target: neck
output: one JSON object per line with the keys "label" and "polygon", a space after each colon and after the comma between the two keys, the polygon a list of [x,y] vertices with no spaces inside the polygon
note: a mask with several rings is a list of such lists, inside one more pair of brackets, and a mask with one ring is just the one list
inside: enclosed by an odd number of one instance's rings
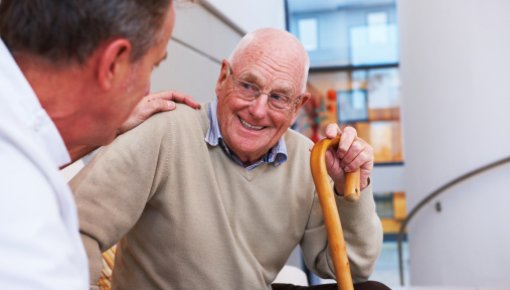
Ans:
{"label": "neck", "polygon": [[[247,154],[241,155],[236,152],[225,142],[225,146],[227,146],[232,154],[242,163],[244,167],[247,167],[257,162],[258,162],[266,156],[269,152],[270,151],[256,154],[252,154],[248,155]],[[274,147],[273,145],[270,150]]]}
{"label": "neck", "polygon": [[83,93],[87,86],[87,75],[83,74],[84,69],[77,64],[65,65],[59,66],[39,57],[23,54],[15,54],[14,57],[18,65],[34,91],[42,106],[48,114],[56,126],[65,143],[68,151],[81,143],[77,140],[76,124],[80,115],[80,109],[82,102]]}

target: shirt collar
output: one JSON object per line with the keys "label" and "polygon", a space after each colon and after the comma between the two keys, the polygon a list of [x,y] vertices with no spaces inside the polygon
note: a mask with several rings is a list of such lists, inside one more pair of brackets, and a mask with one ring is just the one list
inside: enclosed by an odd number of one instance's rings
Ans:
{"label": "shirt collar", "polygon": [[208,144],[214,147],[220,146],[227,156],[233,160],[233,161],[249,170],[253,169],[265,163],[273,164],[276,167],[283,163],[287,160],[287,149],[285,141],[283,137],[279,139],[278,143],[274,147],[269,150],[269,152],[258,161],[248,166],[244,166],[237,156],[230,150],[223,140],[218,122],[217,115],[217,100],[215,100],[209,104],[208,113],[209,120],[210,122],[210,126],[206,133],[205,140]]}

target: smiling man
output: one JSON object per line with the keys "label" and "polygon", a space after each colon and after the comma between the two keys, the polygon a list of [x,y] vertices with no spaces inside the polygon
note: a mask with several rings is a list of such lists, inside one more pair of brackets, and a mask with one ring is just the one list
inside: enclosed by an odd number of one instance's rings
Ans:
{"label": "smiling man", "polygon": [[[311,96],[305,92],[308,64],[306,51],[295,37],[284,31],[273,29],[262,29],[245,35],[229,59],[223,61],[216,87],[217,99],[197,112],[180,105],[172,114],[160,114],[119,138],[110,146],[106,148],[71,182],[78,204],[82,236],[90,259],[92,284],[96,283],[102,266],[100,253],[119,241],[113,277],[113,289],[268,289],[296,245],[302,246],[305,260],[310,269],[326,279],[334,277],[323,219],[309,169],[311,140],[289,129],[302,106]],[[382,232],[368,179],[373,165],[372,148],[356,136],[355,129],[347,128],[343,133],[338,151],[328,153],[328,170],[338,194],[342,193],[345,171],[362,170],[361,199],[356,203],[349,203],[337,197],[348,247],[351,270],[357,289],[371,285],[373,289],[387,289],[380,285],[364,283],[371,273],[382,243]],[[330,125],[327,132],[328,137],[335,137],[340,131],[336,125]],[[292,285],[273,285],[273,289],[286,289]]]}

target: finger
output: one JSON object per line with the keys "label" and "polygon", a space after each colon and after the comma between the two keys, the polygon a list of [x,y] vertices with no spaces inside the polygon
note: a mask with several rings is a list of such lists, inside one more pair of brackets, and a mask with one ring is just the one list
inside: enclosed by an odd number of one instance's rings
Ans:
{"label": "finger", "polygon": [[325,130],[325,133],[326,137],[330,139],[334,138],[340,134],[341,134],[341,131],[338,125],[334,123],[330,123],[332,124],[328,124]]}
{"label": "finger", "polygon": [[342,161],[342,166],[346,172],[351,172],[356,170],[359,168],[365,169],[367,170],[371,170],[373,165],[373,156],[372,152],[369,148],[365,148],[361,151],[354,157],[352,161],[348,162],[346,162]]}
{"label": "finger", "polygon": [[340,161],[336,156],[336,151],[330,148],[326,153],[326,166],[328,174],[334,182],[337,193],[341,195],[343,194],[343,189],[345,182],[345,173],[340,165]]}
{"label": "finger", "polygon": [[[335,167],[335,163],[339,163],[339,159],[335,158],[334,150],[330,148],[326,151],[325,161],[326,159],[326,166],[328,170],[332,169]],[[339,165],[340,164],[336,165],[339,166]]]}
{"label": "finger", "polygon": [[355,129],[352,127],[346,127],[342,132],[338,148],[337,153],[340,159],[343,159],[349,150],[352,144],[357,137],[357,133]]}
{"label": "finger", "polygon": [[168,110],[174,110],[176,107],[176,103],[172,101],[169,101],[167,102]]}
{"label": "finger", "polygon": [[146,96],[146,98],[155,99],[161,99],[172,100],[174,91],[162,91],[160,92],[152,93]]}
{"label": "finger", "polygon": [[182,93],[173,91],[172,94],[172,100],[177,102],[185,104],[195,109],[199,109],[200,108],[200,104],[198,102],[194,101],[193,97],[190,96]]}
{"label": "finger", "polygon": [[163,92],[154,93],[148,96],[150,99],[154,100],[159,99],[163,99],[169,101],[174,101],[174,106],[176,102],[185,104],[195,109],[199,109],[201,106],[198,102],[194,101],[192,97],[188,95],[179,92],[173,91],[161,91]]}
{"label": "finger", "polygon": [[326,168],[328,173],[332,178],[335,182],[337,182],[341,179],[343,179],[344,173],[344,172],[340,165],[340,161],[339,159],[335,157],[335,151],[331,148],[326,151],[326,157],[325,155],[326,163]]}
{"label": "finger", "polygon": [[342,165],[344,166],[352,162],[361,152],[365,150],[365,148],[370,145],[365,143],[365,142],[358,138],[356,138],[352,143],[348,150],[345,154],[342,159]]}
{"label": "finger", "polygon": [[362,169],[360,171],[360,186],[362,190],[366,188],[367,187],[369,182],[368,181],[372,170]]}
{"label": "finger", "polygon": [[160,99],[150,99],[148,102],[149,105],[145,108],[144,114],[147,118],[152,115],[159,112],[175,110],[176,106],[175,102],[167,100],[163,98],[158,98]]}

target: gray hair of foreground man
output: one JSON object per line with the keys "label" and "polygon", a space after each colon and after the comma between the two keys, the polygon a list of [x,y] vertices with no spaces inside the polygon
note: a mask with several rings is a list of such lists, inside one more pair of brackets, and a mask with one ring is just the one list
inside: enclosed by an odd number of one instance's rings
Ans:
{"label": "gray hair of foreground man", "polygon": [[28,53],[42,57],[50,61],[59,63],[74,62],[82,63],[105,41],[115,37],[121,37],[129,40],[133,48],[131,56],[133,62],[142,57],[154,43],[158,41],[165,14],[173,0],[69,0],[65,1],[45,0],[0,0],[0,36],[12,53]]}

